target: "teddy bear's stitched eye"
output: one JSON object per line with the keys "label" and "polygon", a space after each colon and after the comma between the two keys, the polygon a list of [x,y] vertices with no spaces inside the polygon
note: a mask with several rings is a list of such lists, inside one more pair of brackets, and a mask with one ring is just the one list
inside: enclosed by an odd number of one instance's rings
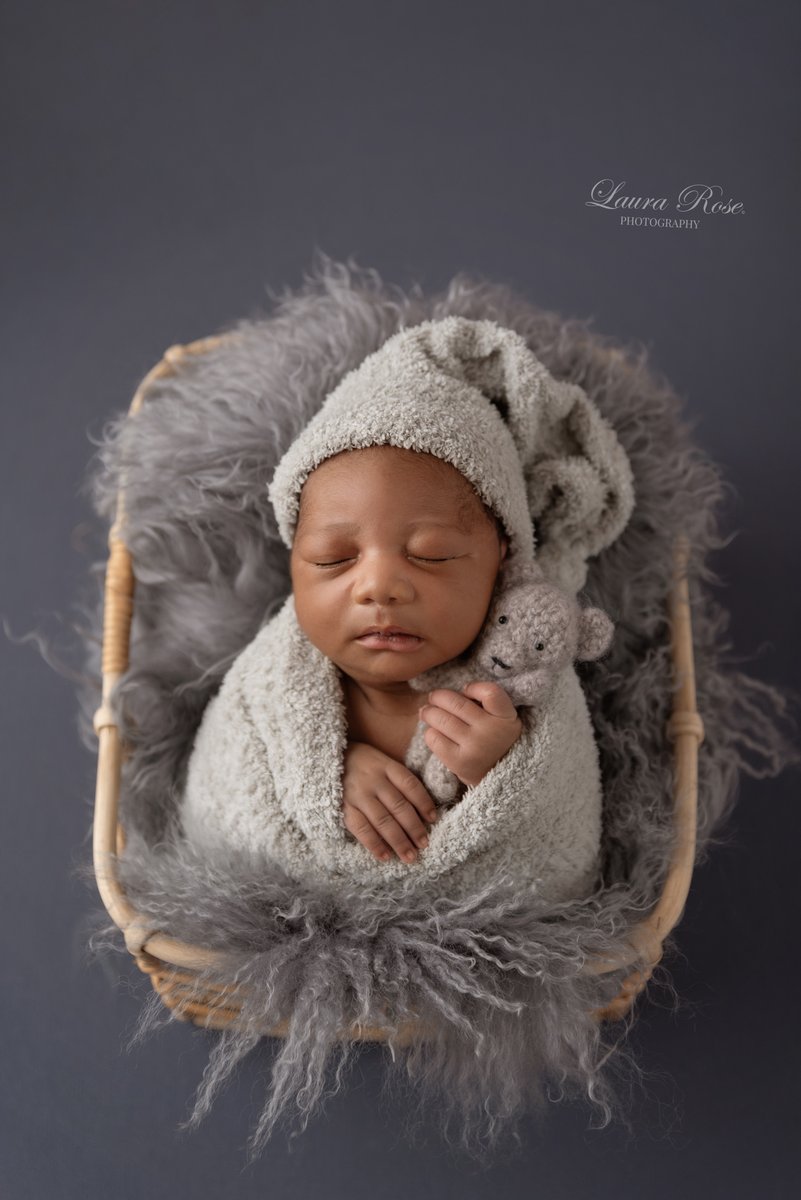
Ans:
{"label": "teddy bear's stitched eye", "polygon": [[507,623],[508,619],[509,618],[505,615],[501,615],[498,619],[498,624],[503,624]]}
{"label": "teddy bear's stitched eye", "polygon": [[536,647],[535,647],[537,651],[542,651],[544,648],[544,642],[540,641],[536,643]]}

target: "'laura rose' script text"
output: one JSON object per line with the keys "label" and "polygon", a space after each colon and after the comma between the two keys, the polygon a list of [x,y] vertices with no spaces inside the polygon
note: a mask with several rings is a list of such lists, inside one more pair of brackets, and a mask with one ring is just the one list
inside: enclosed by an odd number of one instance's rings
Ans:
{"label": "'laura rose' script text", "polygon": [[[681,213],[699,210],[706,214],[729,215],[741,215],[746,212],[743,203],[731,199],[723,200],[723,188],[719,185],[692,184],[682,189],[678,195],[674,208]],[[668,197],[650,197],[630,196],[622,194],[627,182],[616,183],[610,179],[603,179],[596,182],[591,189],[591,197],[584,205],[614,210],[621,209],[655,210],[662,211],[669,207]]]}

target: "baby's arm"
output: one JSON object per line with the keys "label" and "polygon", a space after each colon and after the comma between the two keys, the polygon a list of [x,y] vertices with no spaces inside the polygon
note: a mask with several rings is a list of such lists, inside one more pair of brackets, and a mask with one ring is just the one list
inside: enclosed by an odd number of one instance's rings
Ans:
{"label": "baby's arm", "polygon": [[460,692],[442,688],[428,693],[429,702],[420,709],[420,717],[429,726],[424,735],[426,743],[443,764],[470,788],[476,786],[518,739],[523,729],[523,724],[509,695],[500,685],[491,681],[474,681],[464,686]]}
{"label": "baby's arm", "polygon": [[410,864],[418,858],[415,847],[424,848],[428,843],[424,821],[431,823],[437,819],[436,807],[420,779],[409,769],[377,748],[363,742],[350,742],[345,753],[343,783],[343,816],[347,830],[380,861],[389,861],[393,852]]}

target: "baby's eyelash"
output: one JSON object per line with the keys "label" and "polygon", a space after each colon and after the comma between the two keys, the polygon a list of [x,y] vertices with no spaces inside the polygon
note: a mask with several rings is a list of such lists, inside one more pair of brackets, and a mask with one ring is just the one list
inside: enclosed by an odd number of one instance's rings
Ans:
{"label": "baby's eyelash", "polygon": [[[429,558],[422,556],[418,556],[412,555],[411,557],[416,558],[420,561],[435,563],[443,562],[451,560],[451,556],[442,558]],[[350,560],[344,559],[328,563],[316,562],[312,565],[323,568],[331,568]]]}

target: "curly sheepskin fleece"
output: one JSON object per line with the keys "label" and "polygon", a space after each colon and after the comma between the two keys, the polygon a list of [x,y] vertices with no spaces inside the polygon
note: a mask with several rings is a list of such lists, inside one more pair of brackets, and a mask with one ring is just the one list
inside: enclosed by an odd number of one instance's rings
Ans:
{"label": "curly sheepskin fleece", "polygon": [[[591,1016],[617,992],[623,974],[586,974],[587,959],[623,952],[630,932],[659,896],[673,845],[673,749],[666,732],[673,692],[668,596],[676,535],[687,536],[698,704],[707,732],[700,751],[696,864],[701,863],[734,802],[739,772],[765,777],[797,757],[785,730],[786,695],[739,670],[726,639],[727,614],[712,594],[708,556],[727,544],[716,523],[725,488],[719,471],[692,440],[676,394],[646,364],[645,353],[617,345],[578,322],[542,310],[508,287],[460,274],[438,295],[387,285],[375,272],[320,255],[300,288],[277,297],[271,312],[231,324],[224,341],[149,384],[143,408],[132,421],[124,410],[107,423],[90,480],[96,509],[107,524],[115,519],[119,486],[125,482],[125,536],[137,575],[129,665],[112,696],[126,748],[119,812],[128,840],[113,865],[130,902],[150,927],[222,952],[222,978],[247,985],[240,1027],[214,1035],[212,1054],[188,1121],[195,1126],[240,1061],[278,1021],[289,1021],[288,1037],[261,1043],[275,1057],[267,1096],[249,1146],[255,1156],[280,1121],[297,1133],[342,1084],[344,1067],[358,1046],[341,1035],[359,1021],[387,1027],[386,1078],[408,1077],[444,1135],[483,1158],[533,1106],[554,1095],[583,1097],[600,1124],[623,1112],[609,1077],[625,1061],[620,1030]],[[398,892],[357,883],[334,890],[322,879],[295,881],[275,858],[223,850],[199,853],[177,834],[177,809],[190,752],[205,709],[237,657],[281,608],[290,592],[289,561],[264,487],[280,459],[343,377],[398,329],[452,314],[495,321],[518,332],[555,377],[582,386],[615,431],[631,465],[637,505],[620,537],[588,563],[585,600],[606,610],[617,629],[607,657],[577,667],[597,740],[603,789],[602,863],[598,889],[586,899],[547,905],[500,872],[469,897],[455,901],[431,885]],[[97,752],[92,717],[100,701],[102,589],[95,586],[84,603],[81,733],[88,750]],[[152,991],[142,1013],[140,1034],[176,1017]],[[107,917],[93,944],[120,950],[123,939]],[[399,1022],[417,1013],[426,1031],[401,1045]],[[98,534],[97,583],[105,572],[105,526]],[[547,547],[549,530],[539,528],[536,545]]]}
{"label": "curly sheepskin fleece", "polygon": [[189,764],[186,788],[179,810],[185,836],[200,849],[226,845],[240,851],[252,850],[277,860],[297,879],[326,878],[333,889],[347,881],[389,886],[410,875],[454,898],[472,894],[500,869],[544,899],[565,900],[587,895],[596,885],[600,866],[601,788],[598,755],[586,702],[574,669],[565,669],[544,707],[522,709],[523,733],[494,767],[430,828],[429,845],[414,864],[380,862],[346,830],[342,805],[343,754],[347,745],[347,719],[339,668],[311,643],[299,626],[291,594],[281,610],[237,659],[205,711]]}

